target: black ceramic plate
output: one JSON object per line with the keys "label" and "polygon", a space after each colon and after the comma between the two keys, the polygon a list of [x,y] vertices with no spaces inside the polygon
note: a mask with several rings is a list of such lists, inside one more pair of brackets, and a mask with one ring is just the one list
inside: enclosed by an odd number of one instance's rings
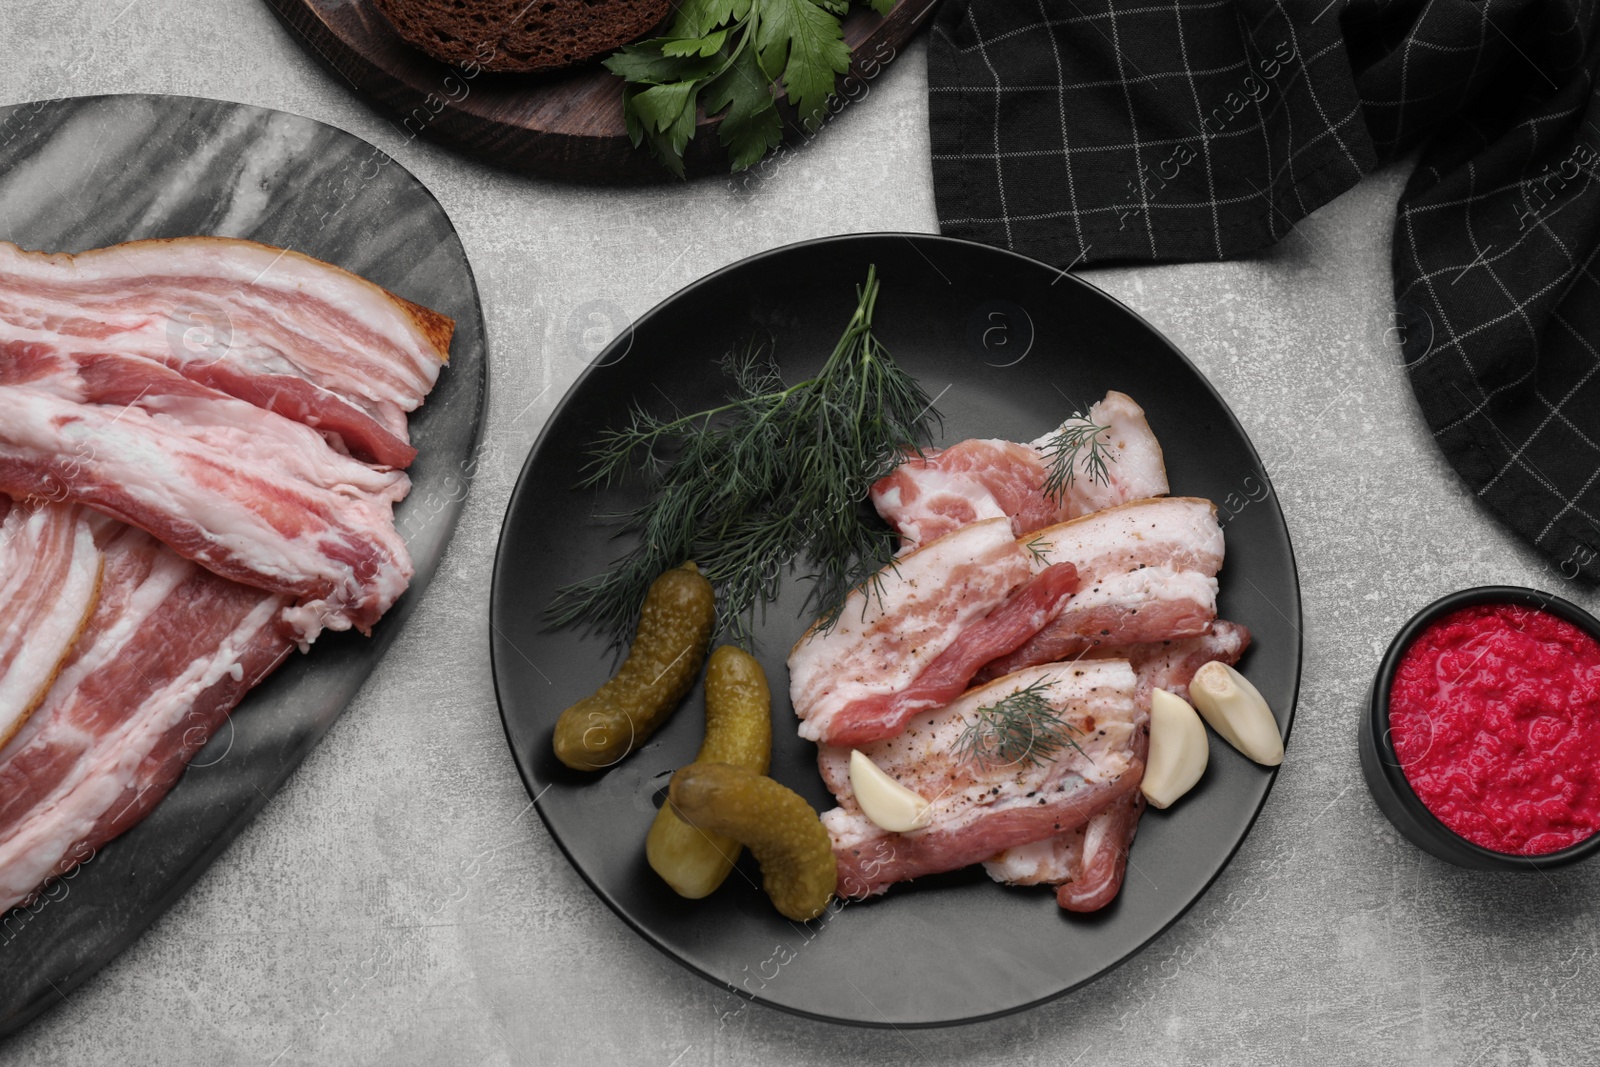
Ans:
{"label": "black ceramic plate", "polygon": [[[701,279],[651,311],[598,357],[557,409],[527,460],[502,529],[491,608],[494,673],[504,721],[518,767],[551,833],[600,897],[653,944],[712,981],[786,1011],[857,1025],[923,1026],[971,1021],[1039,1004],[1109,971],[1157,936],[1195,901],[1233,855],[1267,797],[1274,776],[1213,737],[1211,768],[1200,786],[1173,809],[1144,816],[1120,899],[1093,917],[1066,915],[1047,890],[999,887],[977,868],[902,885],[805,928],[779,917],[757,888],[759,875],[749,856],[716,893],[700,902],[677,899],[646,865],[642,842],[670,772],[693,758],[702,736],[701,692],[641,750],[600,777],[566,771],[550,753],[551,730],[562,709],[600,685],[614,666],[601,641],[544,629],[539,612],[562,583],[598,572],[623,548],[594,517],[629,503],[629,494],[573,490],[585,447],[635,403],[693,411],[716,402],[724,387],[715,358],[758,333],[771,335],[782,370],[793,380],[817,369],[855,307],[854,287],[875,262],[883,285],[875,319],[882,341],[938,402],[945,443],[975,436],[1029,440],[1055,427],[1076,406],[1119,388],[1140,401],[1164,447],[1173,491],[1227,503],[1228,560],[1222,576],[1221,612],[1251,629],[1256,642],[1242,666],[1289,728],[1302,659],[1298,586],[1287,529],[1254,449],[1222,400],[1181,353],[1133,312],[1081,280],[1025,258],[983,246],[923,235],[862,235],[817,241],[766,252]],[[785,655],[808,621],[796,616],[805,588],[794,581],[758,630],[758,654],[774,684],[774,775],[822,810],[833,805],[816,772],[814,745],[797,738],[787,694]]]}
{"label": "black ceramic plate", "polygon": [[0,237],[34,249],[77,251],[133,239],[205,234],[244,237],[295,249],[346,268],[457,320],[450,364],[410,428],[419,455],[411,470],[413,491],[397,510],[397,522],[417,566],[410,590],[366,639],[352,633],[324,634],[309,655],[295,655],[245,698],[149,818],[104,848],[32,910],[15,909],[0,921],[0,1033],[10,1032],[63,997],[133,940],[171,904],[248,823],[322,736],[379,660],[435,570],[456,522],[472,474],[487,373],[482,316],[472,272],[448,216],[424,186],[368,142],[303,117],[230,103],[175,96],[126,95],[44,101],[0,109]]}

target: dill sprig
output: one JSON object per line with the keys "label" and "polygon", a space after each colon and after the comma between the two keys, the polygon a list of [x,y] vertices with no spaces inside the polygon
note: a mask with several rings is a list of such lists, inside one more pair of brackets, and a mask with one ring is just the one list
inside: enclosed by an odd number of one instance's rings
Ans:
{"label": "dill sprig", "polygon": [[1050,463],[1044,490],[1058,504],[1069,487],[1073,485],[1080,469],[1094,482],[1108,485],[1107,444],[1101,437],[1111,427],[1095,423],[1087,414],[1074,413],[1041,448]]}
{"label": "dill sprig", "polygon": [[643,506],[610,519],[638,537],[638,544],[605,572],[560,589],[545,616],[553,626],[579,624],[622,642],[630,636],[649,584],[661,572],[691,558],[719,592],[718,631],[748,645],[757,611],[777,599],[784,575],[803,559],[810,567],[807,607],[833,619],[849,591],[893,560],[899,539],[865,505],[869,488],[927,439],[928,424],[938,416],[920,385],[900,368],[873,334],[873,315],[880,288],[874,267],[869,267],[866,283],[858,289],[858,306],[832,353],[816,376],[787,386],[765,347],[753,343],[721,360],[730,385],[725,404],[690,414],[662,418],[635,405],[625,426],[608,429],[595,442],[581,487],[611,486],[639,474],[649,494]]}
{"label": "dill sprig", "polygon": [[1050,704],[1044,693],[1053,680],[1047,677],[1012,693],[993,704],[980,707],[957,740],[955,750],[959,762],[968,762],[983,770],[1016,765],[1025,761],[1032,765],[1053,761],[1061,750],[1069,747],[1087,756],[1072,735],[1083,732],[1064,719]]}

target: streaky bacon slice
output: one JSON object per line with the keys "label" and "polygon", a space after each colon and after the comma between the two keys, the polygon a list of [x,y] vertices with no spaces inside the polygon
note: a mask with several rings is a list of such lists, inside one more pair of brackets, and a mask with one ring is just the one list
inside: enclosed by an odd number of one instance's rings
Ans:
{"label": "streaky bacon slice", "polygon": [[974,523],[902,557],[849,596],[831,628],[812,627],[793,648],[788,658],[792,704],[801,721],[799,735],[814,742],[830,736],[837,715],[857,702],[887,699],[909,688],[972,625],[985,617],[1031,577],[1033,556],[1013,539],[1008,521],[998,518]]}
{"label": "streaky bacon slice", "polygon": [[893,693],[879,693],[848,703],[834,714],[824,739],[831,745],[855,747],[896,734],[919,712],[946,705],[961,694],[980,667],[1024,643],[1060,612],[1079,585],[1076,569],[1069,563],[1050,565],[1031,578],[982,619],[969,626],[905,688]]}
{"label": "streaky bacon slice", "polygon": [[1057,903],[1065,910],[1080,913],[1094,912],[1106,906],[1117,896],[1125,879],[1131,848],[1146,802],[1142,793],[1136,790],[1094,817],[1085,828],[1084,845],[1073,877],[1057,886]]}
{"label": "streaky bacon slice", "polygon": [[394,528],[392,507],[410,487],[403,472],[377,470],[333,451],[310,429],[238,400],[166,396],[151,408],[77,403],[36,383],[0,387],[0,491],[19,498],[42,497],[79,502],[153,533],[180,554],[225,577],[295,598],[299,603],[285,617],[306,644],[323,628],[367,630],[405,589],[413,570],[404,542]]}
{"label": "streaky bacon slice", "polygon": [[1140,701],[1148,705],[1151,689],[1164,689],[1188,701],[1188,685],[1199,668],[1208,662],[1217,661],[1232,665],[1239,661],[1249,646],[1251,637],[1248,629],[1243,625],[1219,619],[1212,623],[1206,633],[1193,637],[1115,647],[1098,646],[1085,653],[1085,658],[1124,658],[1130,661],[1139,679]]}
{"label": "streaky bacon slice", "polygon": [[1125,876],[1129,852],[1144,805],[1141,793],[1124,795],[1075,830],[1006,850],[982,865],[995,881],[1016,885],[1055,885],[1058,903],[1064,910],[1083,913],[1097,911],[1117,897]]}
{"label": "streaky bacon slice", "polygon": [[[1061,510],[1056,522],[1106,509],[1135,500],[1166,495],[1169,489],[1162,449],[1148,423],[1143,409],[1128,395],[1110,390],[1103,399],[1092,405],[1086,416],[1090,423],[1107,427],[1097,435],[1105,458],[1105,475],[1103,479],[1094,477],[1086,462],[1087,446],[1078,454],[1074,479],[1065,487]],[[1031,442],[1032,446],[1048,456],[1050,442],[1057,434],[1083,420],[1068,419],[1060,428]]]}
{"label": "streaky bacon slice", "polygon": [[[839,864],[841,894],[852,896],[878,894],[896,881],[956,869],[986,860],[999,851],[1078,828],[1120,798],[1136,790],[1145,766],[1136,754],[1136,742],[1149,714],[1136,702],[1137,679],[1126,661],[1099,660],[1035,667],[971,691],[947,707],[918,717],[902,734],[859,748],[887,773],[932,802],[933,820],[927,828],[902,834],[884,832],[858,811],[849,782],[847,749],[823,745],[819,752],[819,769],[842,806],[823,815]],[[978,711],[1034,684],[1071,728],[1076,747],[1062,748],[1052,760],[1020,760],[1008,766],[973,765],[959,750],[959,739]]]}
{"label": "streaky bacon slice", "polygon": [[[1117,897],[1125,877],[1130,851],[1146,801],[1141,791],[1134,789],[1120,796],[1072,832],[1047,837],[1016,848],[1005,849],[983,863],[986,872],[997,881],[1022,885],[1048,884],[1057,886],[1057,903],[1064,910],[1081,913],[1097,911]],[[1142,767],[1148,758],[1148,698],[1140,703],[1146,714],[1133,738],[1133,754]]]}
{"label": "streaky bacon slice", "polygon": [[925,544],[975,521],[999,517],[1010,519],[1015,536],[1057,520],[1057,508],[1043,493],[1047,472],[1043,456],[1031,446],[1002,440],[964,440],[944,449],[930,449],[909,457],[870,489],[870,499],[881,516],[901,534],[907,545]]}
{"label": "streaky bacon slice", "polygon": [[[1123,882],[1133,840],[1146,803],[1141,792],[1122,798],[1089,820],[1083,829],[1001,852],[983,865],[994,880],[1021,885],[1056,884],[1058,904],[1068,911],[1087,912],[1098,910],[1116,897]],[[1188,683],[1202,664],[1215,660],[1235,664],[1249,645],[1249,631],[1243,626],[1218,619],[1204,636],[1112,649],[1095,648],[1087,656],[1127,656],[1138,678],[1138,700],[1147,709],[1152,688],[1162,688],[1188,700]],[[1148,756],[1148,729],[1136,736],[1135,753],[1142,761]]]}
{"label": "streaky bacon slice", "polygon": [[1217,574],[1223,561],[1224,543],[1212,503],[1204,499],[1176,497],[1130,502],[1036,532],[1029,543],[1042,563],[1072,562],[1080,574],[1080,589],[1066,607],[1025,645],[985,667],[978,679],[1000,677],[1034,664],[1071,659],[1098,645],[1115,647],[1205,634],[1216,615]]}
{"label": "streaky bacon slice", "polygon": [[112,355],[151,361],[195,382],[310,426],[361,458],[392,467],[406,467],[414,457],[404,416],[421,404],[446,360],[454,324],[449,318],[405,300],[360,277],[297,252],[231,238],[191,237],[128,243],[77,254],[27,252],[0,240],[0,357],[37,346],[61,356]]}
{"label": "streaky bacon slice", "polygon": [[0,752],[0,912],[30,897],[41,885],[138,821],[159,801],[237,701],[291,652],[295,643],[275,624],[288,599],[225,580],[178,556],[142,532],[102,518],[96,522],[106,561],[101,596],[81,638],[36,713]]}
{"label": "streaky bacon slice", "polygon": [[1113,391],[1090,408],[1086,418],[1106,429],[1097,435],[1106,459],[1105,478],[1097,480],[1082,470],[1057,495],[1046,491],[1050,467],[1050,443],[1059,430],[1026,444],[997,440],[965,440],[942,450],[927,450],[910,458],[874,485],[869,496],[880,515],[900,532],[908,545],[925,543],[977,520],[1008,516],[1018,537],[1067,519],[1136,499],[1164,495],[1168,490],[1162,452],[1141,408],[1124,394]]}
{"label": "streaky bacon slice", "polygon": [[13,505],[9,498],[0,496],[5,506],[0,518],[0,747],[16,734],[41,702],[80,635],[99,598],[102,564],[86,509],[73,505],[44,502]]}

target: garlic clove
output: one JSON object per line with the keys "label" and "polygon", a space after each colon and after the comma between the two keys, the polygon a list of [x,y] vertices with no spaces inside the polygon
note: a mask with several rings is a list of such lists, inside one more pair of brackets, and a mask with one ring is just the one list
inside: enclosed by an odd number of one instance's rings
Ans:
{"label": "garlic clove", "polygon": [[1284,755],[1283,743],[1275,717],[1258,690],[1234,668],[1217,660],[1201,666],[1190,683],[1189,690],[1194,704],[1209,725],[1238,750],[1257,763],[1270,766],[1280,765]]}
{"label": "garlic clove", "polygon": [[931,822],[932,814],[931,804],[920,795],[896,781],[859,750],[852,750],[849,767],[851,785],[856,801],[867,818],[882,829],[892,832],[906,832],[926,827]]}
{"label": "garlic clove", "polygon": [[1151,698],[1149,752],[1141,789],[1148,802],[1158,808],[1166,808],[1193,787],[1203,775],[1209,761],[1209,740],[1202,719],[1186,701],[1165,690],[1155,689]]}

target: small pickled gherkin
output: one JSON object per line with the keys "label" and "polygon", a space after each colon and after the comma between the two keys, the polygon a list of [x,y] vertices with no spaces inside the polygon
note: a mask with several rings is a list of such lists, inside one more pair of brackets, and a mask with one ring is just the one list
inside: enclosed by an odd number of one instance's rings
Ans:
{"label": "small pickled gherkin", "polygon": [[[708,662],[705,685],[706,729],[696,762],[732,764],[762,776],[769,768],[771,746],[771,698],[766,676],[758,660],[734,646],[722,646],[713,651]],[[681,896],[697,900],[713,892],[732,870],[742,846],[736,839],[690,825],[677,815],[670,804],[662,805],[645,841],[649,865]]]}
{"label": "small pickled gherkin", "polygon": [[692,687],[707,653],[715,614],[715,596],[711,586],[692,561],[665,572],[652,583],[643,604],[634,642],[617,674],[592,695],[565,709],[556,725],[553,740],[555,754],[562,763],[576,770],[595,771],[612,766],[642,744],[669,717]]}
{"label": "small pickled gherkin", "polygon": [[803,921],[819,915],[833,897],[837,881],[837,868],[828,833],[813,808],[799,795],[770,778],[731,764],[694,762],[676,772],[669,785],[669,801],[685,820],[704,830],[730,837],[749,848],[761,866],[765,890],[778,911],[792,920]]}

